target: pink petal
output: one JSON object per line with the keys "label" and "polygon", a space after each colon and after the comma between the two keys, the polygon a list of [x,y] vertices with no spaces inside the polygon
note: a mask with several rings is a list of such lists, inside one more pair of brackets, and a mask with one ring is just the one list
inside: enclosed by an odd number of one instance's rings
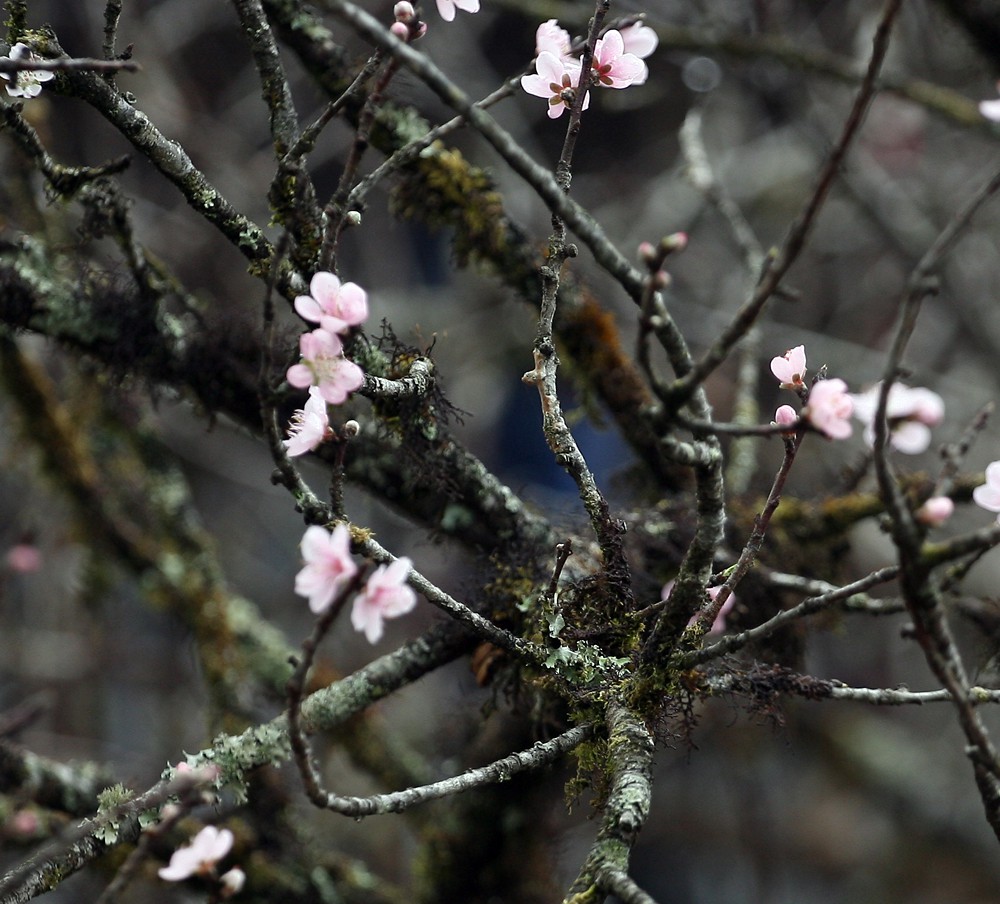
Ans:
{"label": "pink petal", "polygon": [[309,387],[313,384],[313,373],[307,365],[299,363],[291,366],[286,373],[286,379],[289,384],[296,388],[303,389]]}
{"label": "pink petal", "polygon": [[297,313],[304,319],[311,322],[318,323],[325,312],[320,304],[312,296],[297,296],[294,302],[294,306]]}
{"label": "pink petal", "polygon": [[310,281],[310,294],[315,299],[325,312],[329,313],[336,301],[341,285],[339,278],[327,271],[318,271]]}

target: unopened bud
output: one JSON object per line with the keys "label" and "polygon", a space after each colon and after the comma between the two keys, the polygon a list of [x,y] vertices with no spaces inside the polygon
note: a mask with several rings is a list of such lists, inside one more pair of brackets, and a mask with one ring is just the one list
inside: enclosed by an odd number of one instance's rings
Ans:
{"label": "unopened bud", "polygon": [[401,0],[395,4],[393,11],[394,17],[397,22],[404,23],[409,23],[415,16],[415,10],[412,4],[406,0]]}
{"label": "unopened bud", "polygon": [[655,249],[651,242],[644,241],[639,244],[637,252],[639,258],[645,265],[653,266],[657,260],[657,254]]}
{"label": "unopened bud", "polygon": [[948,520],[954,512],[954,502],[948,496],[937,496],[927,499],[915,513],[916,520],[929,527],[936,527]]}
{"label": "unopened bud", "polygon": [[410,32],[408,26],[401,22],[397,21],[392,24],[389,29],[392,34],[400,40],[405,41],[409,41]]}
{"label": "unopened bud", "polygon": [[682,251],[686,248],[688,241],[688,237],[686,233],[682,232],[677,232],[662,238],[659,244],[660,251],[664,256],[674,252]]}
{"label": "unopened bud", "polygon": [[354,227],[359,226],[363,220],[360,212],[356,210],[349,210],[345,216],[345,221],[347,225]]}
{"label": "unopened bud", "polygon": [[776,410],[773,423],[777,426],[792,427],[798,420],[798,415],[794,408],[788,405],[782,405]]}
{"label": "unopened bud", "polygon": [[220,898],[226,899],[239,893],[242,889],[246,881],[246,874],[238,867],[234,867],[221,876],[219,880],[220,884]]}
{"label": "unopened bud", "polygon": [[652,277],[653,285],[655,289],[660,290],[669,286],[672,281],[671,275],[662,269],[655,272]]}
{"label": "unopened bud", "polygon": [[352,419],[345,422],[342,428],[342,434],[345,439],[350,439],[357,436],[360,432],[360,425],[357,421]]}

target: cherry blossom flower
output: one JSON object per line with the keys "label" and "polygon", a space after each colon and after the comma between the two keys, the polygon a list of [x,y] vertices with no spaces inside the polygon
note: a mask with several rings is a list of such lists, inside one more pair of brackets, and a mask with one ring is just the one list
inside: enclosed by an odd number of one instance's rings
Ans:
{"label": "cherry blossom flower", "polygon": [[571,56],[571,38],[568,32],[558,25],[557,19],[550,19],[540,25],[536,31],[536,40],[535,51],[537,56],[543,52],[547,52],[564,61],[568,65],[575,62],[578,73],[580,66],[578,61],[574,61]]}
{"label": "cherry blossom flower", "polygon": [[850,419],[853,409],[853,403],[845,382],[837,378],[818,381],[814,384],[808,397],[808,403],[801,414],[817,429],[829,438],[836,439],[844,439],[852,434]]}
{"label": "cherry blossom flower", "polygon": [[780,381],[781,388],[796,390],[804,387],[804,378],[806,371],[806,358],[803,344],[785,351],[784,355],[773,358],[770,364],[770,368],[775,377]]}
{"label": "cherry blossom flower", "polygon": [[[900,383],[895,383],[890,387],[886,407],[886,416],[889,426],[889,442],[893,447],[906,454],[919,454],[929,447],[931,440],[931,428],[942,422],[944,415],[944,402],[938,394],[926,388],[912,388]],[[864,393],[852,396],[855,417],[865,424],[864,436],[869,445],[874,445],[875,431],[874,423],[881,386],[880,382]]]}
{"label": "cherry blossom flower", "polygon": [[331,604],[338,593],[357,573],[357,567],[350,554],[350,533],[346,525],[340,522],[331,533],[319,526],[310,526],[304,534],[300,546],[305,566],[297,573],[295,581],[295,593],[308,598],[310,609],[317,614],[324,612]]}
{"label": "cherry blossom flower", "polygon": [[[658,37],[655,31],[640,21],[624,27],[619,30],[623,41],[625,52],[632,54],[643,60],[651,55],[658,45]],[[648,68],[644,62],[642,74],[631,82],[634,86],[646,83],[648,76]]]}
{"label": "cherry blossom flower", "polygon": [[195,875],[209,876],[213,874],[216,863],[228,854],[233,845],[234,837],[232,832],[227,829],[219,829],[213,826],[206,826],[195,836],[190,845],[177,849],[172,855],[168,866],[159,869],[159,876],[166,881],[181,881]]}
{"label": "cherry blossom flower", "polygon": [[[577,84],[579,80],[580,68],[578,64],[575,70],[559,57],[548,51],[542,51],[535,60],[536,73],[521,77],[521,86],[529,94],[547,99],[549,105],[548,112],[549,118],[557,118],[572,105]],[[582,109],[588,109],[590,99],[589,92],[585,95]]]}
{"label": "cherry blossom flower", "polygon": [[303,361],[290,367],[285,375],[288,383],[297,388],[307,388],[314,385],[318,388],[319,394],[328,404],[341,405],[350,394],[364,384],[364,372],[356,365],[342,356],[343,347],[339,337],[321,328],[300,336],[300,351]]}
{"label": "cherry blossom flower", "polygon": [[596,42],[592,64],[593,74],[596,80],[601,86],[622,89],[646,77],[646,64],[636,55],[625,51],[623,38],[618,30],[610,30]]}
{"label": "cherry blossom flower", "polygon": [[[987,466],[985,473],[985,483],[973,489],[973,498],[976,504],[985,509],[992,512],[1000,512],[1000,461],[995,461]],[[999,515],[997,521],[1000,522]]]}
{"label": "cherry blossom flower", "polygon": [[[7,81],[6,90],[10,96],[15,97],[33,98],[39,95],[42,89],[42,83],[53,79],[55,75],[52,71],[38,70],[27,70],[14,73],[0,73],[0,77]],[[38,59],[26,44],[18,42],[10,50],[8,58],[12,60],[34,60]]]}
{"label": "cherry blossom flower", "polygon": [[360,286],[351,282],[342,284],[334,274],[326,271],[319,271],[310,280],[310,295],[298,296],[294,303],[296,311],[306,320],[320,324],[321,328],[330,333],[346,333],[352,326],[356,326],[364,322],[368,316],[367,294]]}
{"label": "cherry blossom flower", "polygon": [[949,519],[953,513],[955,508],[953,500],[946,496],[933,496],[926,500],[915,513],[916,520],[929,527],[937,527]]}
{"label": "cherry blossom flower", "polygon": [[297,456],[313,450],[332,436],[327,410],[327,404],[320,394],[319,386],[310,386],[309,391],[309,398],[302,409],[297,410],[292,416],[288,431],[288,438],[282,442],[289,456]]}
{"label": "cherry blossom flower", "polygon": [[[987,119],[996,122],[1000,122],[1000,99],[983,101],[979,103],[979,110],[982,116]],[[998,90],[1000,90],[1000,83],[998,83]]]}
{"label": "cherry blossom flower", "polygon": [[413,564],[407,557],[400,557],[388,565],[382,565],[370,576],[363,591],[354,600],[351,617],[353,627],[359,632],[363,632],[370,643],[377,644],[383,633],[383,620],[403,615],[413,609],[416,604],[416,593],[405,583]]}
{"label": "cherry blossom flower", "polygon": [[454,20],[456,7],[466,12],[475,13],[479,11],[480,5],[479,0],[436,0],[438,12],[445,21],[450,22]]}

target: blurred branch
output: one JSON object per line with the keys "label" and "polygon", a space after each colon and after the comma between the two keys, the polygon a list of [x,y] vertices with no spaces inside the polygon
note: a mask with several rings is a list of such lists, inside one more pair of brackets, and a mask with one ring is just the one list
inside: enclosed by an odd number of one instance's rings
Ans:
{"label": "blurred branch", "polygon": [[900,306],[898,325],[886,360],[875,418],[874,466],[881,493],[891,520],[891,532],[899,560],[901,585],[907,608],[914,621],[914,635],[921,647],[931,671],[951,696],[956,708],[959,723],[968,742],[967,753],[971,761],[987,820],[1000,841],[1000,753],[992,742],[985,724],[969,701],[969,681],[963,661],[949,626],[937,582],[920,550],[924,532],[911,513],[894,478],[888,456],[888,427],[886,415],[889,392],[898,374],[904,352],[915,327],[923,300],[938,287],[931,275],[971,220],[974,214],[1000,187],[1000,171],[959,210],[913,270]]}
{"label": "blurred branch", "polygon": [[707,352],[688,373],[680,375],[670,390],[674,407],[679,407],[728,356],[730,352],[751,328],[766,304],[779,287],[781,280],[798,258],[805,246],[813,225],[826,199],[854,138],[861,126],[877,90],[876,78],[888,49],[892,25],[903,0],[887,0],[874,39],[866,74],[859,89],[838,141],[819,173],[814,188],[801,212],[790,227],[780,247],[767,260],[755,290]]}

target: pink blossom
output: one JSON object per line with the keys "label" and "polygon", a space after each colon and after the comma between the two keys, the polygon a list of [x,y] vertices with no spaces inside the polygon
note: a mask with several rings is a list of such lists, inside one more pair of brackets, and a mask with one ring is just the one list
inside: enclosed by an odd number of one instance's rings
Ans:
{"label": "pink blossom", "polygon": [[770,365],[771,371],[780,382],[781,388],[796,390],[804,386],[804,378],[806,371],[806,358],[803,344],[785,351],[784,355],[773,358]]}
{"label": "pink blossom", "polygon": [[190,845],[177,849],[172,855],[168,866],[159,870],[159,876],[166,881],[181,881],[195,875],[211,875],[217,862],[227,855],[232,847],[234,839],[233,833],[227,829],[221,829],[211,826],[206,826],[195,836]]}
{"label": "pink blossom", "polygon": [[[985,484],[976,487],[973,491],[973,498],[976,504],[985,509],[992,512],[1000,512],[1000,461],[995,461],[987,466],[985,473]],[[1000,522],[1000,516],[997,521]]]}
{"label": "pink blossom", "polygon": [[[907,454],[919,454],[929,447],[931,440],[930,428],[940,423],[944,416],[944,402],[938,394],[926,388],[912,388],[900,383],[894,383],[889,390],[886,407],[886,416],[889,426],[889,442],[895,448]],[[855,417],[865,424],[864,436],[869,445],[873,445],[875,433],[874,423],[881,386],[880,382],[864,393],[852,396]]]}
{"label": "pink blossom", "polygon": [[[535,60],[536,74],[525,75],[520,79],[522,88],[529,94],[547,99],[549,105],[548,116],[553,119],[561,116],[563,110],[571,107],[579,79],[580,69],[578,64],[575,70],[559,57],[548,51],[541,51]],[[590,101],[589,92],[585,95],[582,109],[587,110]]]}
{"label": "pink blossom", "polygon": [[[39,95],[42,89],[41,83],[51,80],[56,76],[53,72],[42,70],[28,70],[15,73],[0,73],[0,77],[7,81],[6,90],[11,97],[33,98]],[[8,55],[9,59],[18,61],[27,60],[34,60],[39,59],[25,43],[17,42],[11,49]]]}
{"label": "pink blossom", "polygon": [[627,87],[640,79],[645,79],[646,65],[639,57],[632,53],[625,52],[622,34],[616,30],[610,30],[596,42],[592,64],[593,74],[596,80],[601,86],[619,89]]}
{"label": "pink blossom", "polygon": [[351,282],[342,284],[334,274],[322,270],[313,276],[310,282],[311,295],[299,296],[294,300],[295,309],[303,319],[319,324],[322,328],[330,333],[345,333],[353,326],[360,325],[368,318],[367,294],[360,286]]}
{"label": "pink blossom", "polygon": [[327,413],[327,404],[322,397],[318,386],[310,386],[309,397],[304,406],[293,414],[288,431],[288,439],[282,441],[289,456],[297,456],[313,450],[332,436]]}
{"label": "pink blossom", "polygon": [[341,340],[337,336],[320,328],[300,336],[300,351],[304,361],[289,368],[286,375],[289,384],[297,388],[305,388],[316,385],[320,395],[328,404],[338,405],[343,403],[351,392],[359,388],[364,382],[364,373],[358,366],[343,357]]}
{"label": "pink blossom", "polygon": [[413,609],[416,604],[416,593],[405,583],[413,564],[407,557],[400,557],[388,565],[382,565],[370,576],[363,591],[355,598],[351,616],[352,625],[359,632],[363,631],[368,641],[373,644],[377,643],[383,634],[383,620],[403,615]]}
{"label": "pink blossom", "polygon": [[444,21],[450,22],[454,20],[456,7],[457,8],[470,13],[475,13],[479,11],[480,5],[479,0],[436,0],[438,11]]}
{"label": "pink blossom", "polygon": [[950,518],[954,511],[954,502],[948,496],[934,496],[927,499],[915,513],[916,520],[929,527],[935,527],[939,526]]}
{"label": "pink blossom", "polygon": [[[571,39],[569,34],[566,30],[559,26],[556,19],[550,19],[540,25],[536,31],[536,56],[545,51],[570,64],[571,44]],[[579,65],[577,61],[577,72],[579,72]]]}
{"label": "pink blossom", "polygon": [[837,378],[818,381],[814,384],[810,392],[807,405],[801,414],[817,429],[828,437],[834,439],[844,439],[852,434],[850,419],[853,409],[853,403],[845,382]]}
{"label": "pink blossom", "polygon": [[26,574],[38,572],[42,566],[42,556],[38,548],[33,544],[21,541],[8,549],[5,555],[5,562],[10,571],[15,573]]}
{"label": "pink blossom", "polygon": [[798,415],[794,408],[788,405],[782,405],[776,411],[773,423],[778,426],[792,427],[798,422]]}
{"label": "pink blossom", "polygon": [[304,534],[300,546],[305,566],[297,573],[295,581],[295,593],[308,598],[310,609],[318,615],[329,607],[338,593],[357,573],[357,567],[350,554],[350,534],[346,525],[340,522],[331,533],[319,526],[310,526]]}

